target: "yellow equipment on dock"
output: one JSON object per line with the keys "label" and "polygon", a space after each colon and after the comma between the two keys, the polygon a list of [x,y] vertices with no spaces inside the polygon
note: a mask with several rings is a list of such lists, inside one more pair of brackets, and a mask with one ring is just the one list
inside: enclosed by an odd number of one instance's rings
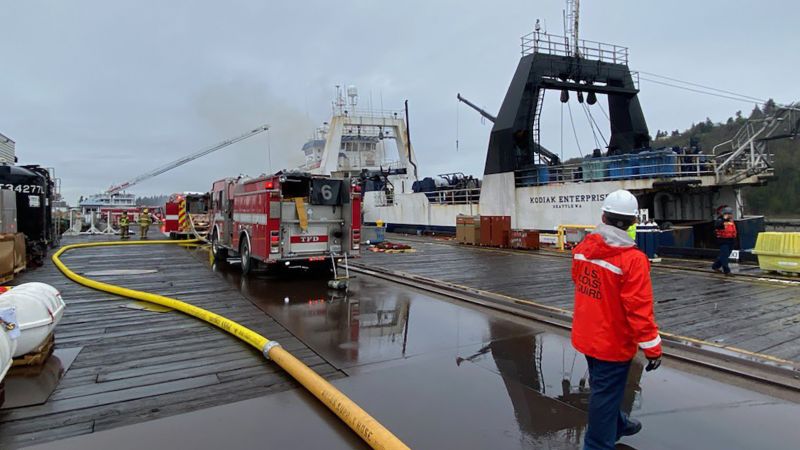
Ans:
{"label": "yellow equipment on dock", "polygon": [[800,233],[796,232],[791,233],[775,232],[763,232],[758,234],[756,245],[753,253],[758,255],[759,265],[762,270],[769,271],[800,273]]}

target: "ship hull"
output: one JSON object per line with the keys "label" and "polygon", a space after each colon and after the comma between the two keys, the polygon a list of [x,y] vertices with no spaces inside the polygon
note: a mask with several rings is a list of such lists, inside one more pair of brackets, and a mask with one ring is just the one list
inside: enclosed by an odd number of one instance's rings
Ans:
{"label": "ship hull", "polygon": [[364,198],[364,223],[376,223],[381,220],[387,227],[388,231],[411,233],[418,232],[448,234],[455,234],[456,216],[461,215],[480,215],[480,210],[478,202],[467,204],[447,204],[432,202],[425,193],[404,193],[396,194],[389,202],[384,192],[366,192]]}
{"label": "ship hull", "polygon": [[554,231],[561,225],[592,225],[598,223],[602,215],[602,202],[609,193],[619,189],[626,189],[635,193],[639,199],[641,208],[649,211],[649,217],[659,222],[687,222],[712,220],[719,205],[737,205],[736,211],[740,210],[742,200],[739,187],[716,185],[713,177],[698,177],[691,186],[679,185],[668,187],[658,184],[669,181],[660,179],[632,179],[611,181],[558,183],[538,186],[516,187],[513,173],[487,175],[484,179],[479,203],[465,204],[445,204],[431,201],[425,193],[411,193],[397,194],[389,200],[383,192],[366,192],[364,200],[364,222],[369,223],[383,222],[390,231],[454,233],[457,215],[510,216],[512,228],[545,231]]}

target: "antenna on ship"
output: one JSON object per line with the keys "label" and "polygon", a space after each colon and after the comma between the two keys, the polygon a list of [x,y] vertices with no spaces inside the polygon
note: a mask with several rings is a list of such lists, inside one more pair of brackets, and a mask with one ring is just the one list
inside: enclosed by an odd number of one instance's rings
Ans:
{"label": "antenna on ship", "polygon": [[349,85],[346,90],[346,93],[349,100],[349,106],[354,113],[358,100],[358,91],[356,85]]}
{"label": "antenna on ship", "polygon": [[335,85],[336,92],[335,97],[333,104],[334,115],[340,115],[345,112],[344,108],[346,104],[343,94],[341,85]]}
{"label": "antenna on ship", "polygon": [[579,0],[566,0],[566,16],[565,33],[568,40],[568,46],[571,48],[573,56],[580,57],[579,46]]}

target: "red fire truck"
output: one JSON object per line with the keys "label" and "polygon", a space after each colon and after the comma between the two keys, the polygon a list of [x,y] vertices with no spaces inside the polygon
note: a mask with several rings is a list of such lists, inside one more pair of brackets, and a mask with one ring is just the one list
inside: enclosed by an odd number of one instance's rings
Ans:
{"label": "red fire truck", "polygon": [[210,237],[214,259],[221,260],[238,255],[243,273],[248,273],[260,263],[273,267],[309,267],[313,265],[327,264],[344,257],[353,257],[359,251],[361,222],[361,198],[358,185],[347,179],[341,179],[291,172],[251,179],[222,179],[213,184],[211,194],[211,214],[213,221]]}

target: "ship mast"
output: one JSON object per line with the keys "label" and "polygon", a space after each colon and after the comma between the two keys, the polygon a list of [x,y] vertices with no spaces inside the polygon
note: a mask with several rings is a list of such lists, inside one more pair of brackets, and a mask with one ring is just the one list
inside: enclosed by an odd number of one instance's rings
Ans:
{"label": "ship mast", "polygon": [[570,41],[570,45],[573,56],[580,57],[579,46],[579,0],[566,0],[566,28],[565,33]]}

